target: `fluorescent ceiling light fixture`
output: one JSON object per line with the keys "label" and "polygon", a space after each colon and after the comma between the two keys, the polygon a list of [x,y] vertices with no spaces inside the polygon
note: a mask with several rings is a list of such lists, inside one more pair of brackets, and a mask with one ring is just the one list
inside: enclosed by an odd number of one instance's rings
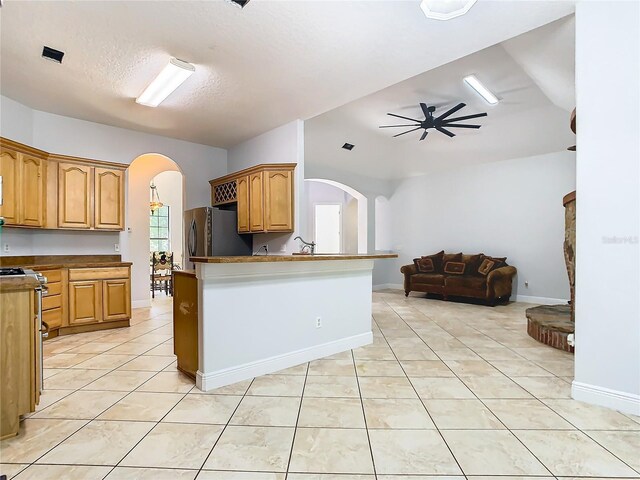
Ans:
{"label": "fluorescent ceiling light fixture", "polygon": [[478,0],[422,0],[420,6],[424,13],[428,18],[440,20],[449,20],[467,13],[476,2]]}
{"label": "fluorescent ceiling light fixture", "polygon": [[147,87],[136,100],[136,103],[152,107],[156,107],[161,103],[188,78],[194,73],[195,67],[188,63],[172,57],[169,63]]}
{"label": "fluorescent ceiling light fixture", "polygon": [[464,77],[464,81],[470,86],[491,105],[498,104],[499,100],[494,94],[479,81],[475,75],[471,75]]}

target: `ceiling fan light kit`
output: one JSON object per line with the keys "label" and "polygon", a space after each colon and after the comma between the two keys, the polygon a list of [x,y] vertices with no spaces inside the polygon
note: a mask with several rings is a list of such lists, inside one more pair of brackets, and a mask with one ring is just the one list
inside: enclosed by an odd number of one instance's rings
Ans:
{"label": "ceiling fan light kit", "polygon": [[473,6],[477,0],[422,0],[420,6],[420,7],[427,18],[439,20],[449,20],[466,14]]}
{"label": "ceiling fan light kit", "polygon": [[448,129],[453,128],[479,129],[482,125],[468,124],[461,124],[456,122],[487,116],[487,113],[481,113],[451,118],[449,117],[467,105],[464,103],[460,103],[437,117],[434,117],[436,106],[429,106],[423,102],[419,104],[425,116],[425,120],[420,120],[387,112],[387,115],[414,122],[410,124],[386,125],[380,126],[379,128],[415,127],[395,135],[392,137],[397,137],[419,130],[424,130],[419,140],[424,140],[428,134],[428,129],[432,128],[450,137],[454,137],[456,135]]}

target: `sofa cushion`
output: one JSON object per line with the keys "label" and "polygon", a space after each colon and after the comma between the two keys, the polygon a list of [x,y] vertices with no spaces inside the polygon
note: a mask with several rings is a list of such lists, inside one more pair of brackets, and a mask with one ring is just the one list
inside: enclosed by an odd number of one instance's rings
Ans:
{"label": "sofa cushion", "polygon": [[450,275],[464,275],[466,266],[467,265],[463,262],[450,261],[445,264],[444,269],[444,273]]}
{"label": "sofa cushion", "polygon": [[479,266],[477,270],[474,274],[486,277],[490,272],[496,269],[507,265],[506,262],[506,257],[491,257],[483,255]]}
{"label": "sofa cushion", "polygon": [[471,289],[482,290],[486,289],[486,277],[452,275],[454,276],[447,276],[445,280],[447,287],[462,288]]}
{"label": "sofa cushion", "polygon": [[[422,256],[418,259],[414,259],[414,263],[419,273],[442,273],[443,264],[442,261],[444,254],[444,249],[438,253],[426,256]],[[430,269],[429,262],[424,261],[428,259],[432,262],[433,270]],[[420,266],[419,263],[423,263],[423,267]]]}
{"label": "sofa cushion", "polygon": [[444,254],[442,260],[442,265],[444,268],[444,265],[448,262],[461,262],[462,260],[462,253],[458,253],[454,254]]}
{"label": "sofa cushion", "polygon": [[411,276],[412,283],[416,283],[433,285],[442,286],[444,285],[444,276],[440,274],[428,274],[418,273]]}
{"label": "sofa cushion", "polygon": [[465,271],[465,275],[478,275],[478,269],[482,261],[484,254],[480,253],[481,254],[471,255],[462,254],[462,260],[466,265]]}
{"label": "sofa cushion", "polygon": [[415,258],[413,261],[416,267],[416,271],[419,273],[435,273],[435,266],[432,258],[426,257],[421,257],[419,258]]}

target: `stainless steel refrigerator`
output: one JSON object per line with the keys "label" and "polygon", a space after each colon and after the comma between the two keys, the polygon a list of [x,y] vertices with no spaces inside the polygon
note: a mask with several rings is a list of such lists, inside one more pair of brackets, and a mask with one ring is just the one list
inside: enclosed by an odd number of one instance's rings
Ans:
{"label": "stainless steel refrigerator", "polygon": [[[233,210],[223,210],[213,207],[202,207],[184,211],[185,241],[188,257],[199,256],[233,256],[252,255],[252,235],[238,235],[237,230],[237,212]],[[188,262],[192,267],[194,263]]]}

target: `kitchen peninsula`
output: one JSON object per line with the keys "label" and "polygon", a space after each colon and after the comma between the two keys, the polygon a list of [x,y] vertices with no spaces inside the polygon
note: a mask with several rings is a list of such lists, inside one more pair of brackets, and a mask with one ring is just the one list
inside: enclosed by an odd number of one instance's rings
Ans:
{"label": "kitchen peninsula", "polygon": [[[179,368],[185,364],[181,360],[186,336],[195,332],[195,322],[197,317],[197,372],[183,370],[195,377],[197,386],[206,391],[372,343],[372,270],[375,259],[396,258],[395,254],[358,255],[287,255],[228,257],[191,257],[196,266],[195,277],[192,283],[176,283],[174,305],[175,342]],[[197,298],[187,290],[197,283]],[[191,314],[191,329],[183,316]]]}

